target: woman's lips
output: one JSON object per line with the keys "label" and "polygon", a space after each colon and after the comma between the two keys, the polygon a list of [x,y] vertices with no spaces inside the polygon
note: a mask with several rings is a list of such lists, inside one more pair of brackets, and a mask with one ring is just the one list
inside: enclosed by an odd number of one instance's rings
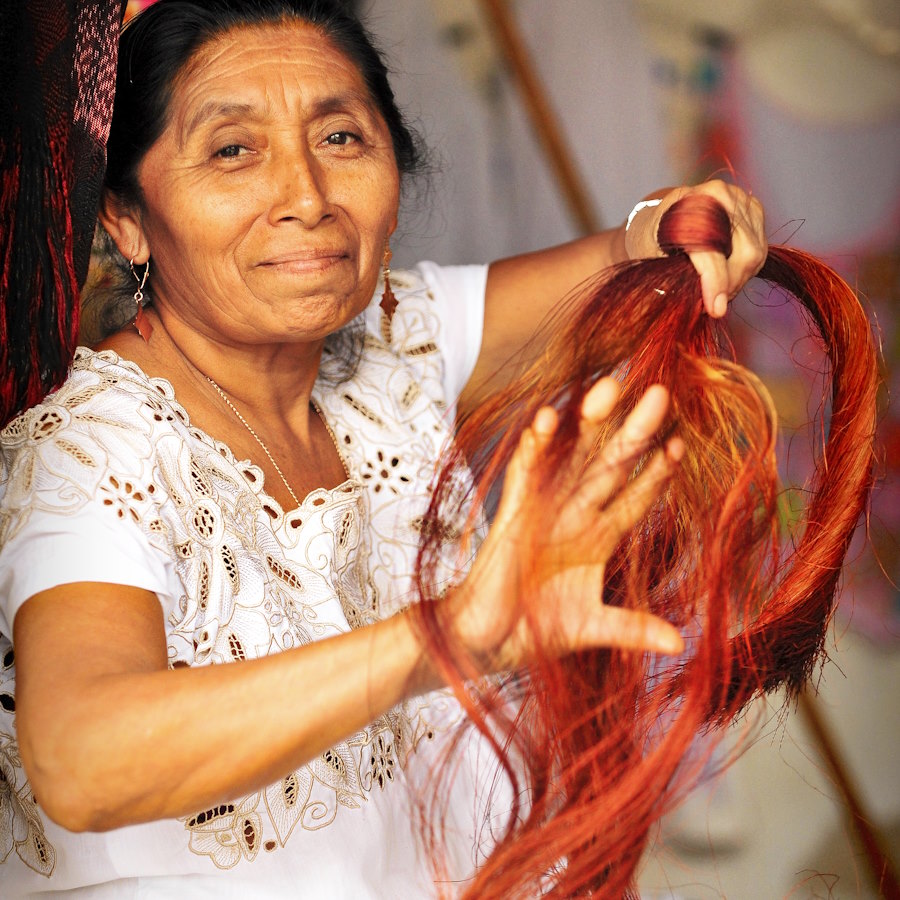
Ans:
{"label": "woman's lips", "polygon": [[301,271],[317,271],[326,269],[348,257],[344,252],[336,250],[318,251],[298,251],[286,253],[266,260],[260,263],[259,267]]}

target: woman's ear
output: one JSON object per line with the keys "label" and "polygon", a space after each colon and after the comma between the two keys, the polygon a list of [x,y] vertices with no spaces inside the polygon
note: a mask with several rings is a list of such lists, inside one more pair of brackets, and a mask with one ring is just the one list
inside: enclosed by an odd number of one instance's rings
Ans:
{"label": "woman's ear", "polygon": [[136,263],[142,264],[148,261],[150,256],[150,248],[141,224],[139,212],[134,206],[125,203],[120,198],[108,191],[104,191],[102,195],[98,215],[99,220],[116,245],[119,251],[126,260],[132,260]]}

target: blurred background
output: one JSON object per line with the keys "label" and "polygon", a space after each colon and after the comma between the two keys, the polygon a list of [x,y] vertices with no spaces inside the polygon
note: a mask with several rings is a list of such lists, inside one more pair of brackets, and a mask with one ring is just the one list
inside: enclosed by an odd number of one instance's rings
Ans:
{"label": "blurred background", "polygon": [[[715,778],[663,826],[644,867],[640,887],[643,898],[863,898],[899,895],[878,890],[834,772],[822,753],[832,749],[881,849],[900,867],[900,485],[900,412],[889,403],[900,382],[900,0],[494,0],[348,0],[365,18],[389,60],[399,101],[423,133],[434,154],[434,176],[406,193],[394,266],[427,258],[443,263],[483,262],[571,239],[585,228],[561,192],[488,9],[500,6],[522,40],[525,65],[547,97],[552,116],[543,122],[571,160],[590,220],[605,227],[620,223],[637,200],[656,188],[718,176],[748,188],[765,203],[770,238],[822,256],[858,289],[883,343],[885,388],[880,426],[881,461],[868,529],[854,545],[817,695],[807,708],[820,719],[826,737],[815,737],[805,710],[781,715],[777,699],[752,711],[740,731],[753,745],[726,773]],[[750,290],[735,301],[729,316],[743,359],[763,377],[776,399],[782,421],[786,483],[802,483],[808,460],[805,430],[818,361],[789,307]]]}

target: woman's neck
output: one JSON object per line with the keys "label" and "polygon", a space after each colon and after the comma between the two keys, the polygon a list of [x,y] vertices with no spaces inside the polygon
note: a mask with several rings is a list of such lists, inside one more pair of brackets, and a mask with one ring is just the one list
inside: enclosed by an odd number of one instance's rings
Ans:
{"label": "woman's neck", "polygon": [[266,491],[286,509],[295,507],[294,496],[303,497],[315,488],[333,487],[345,481],[348,474],[323,421],[317,415],[310,402],[324,342],[273,345],[234,345],[208,338],[155,311],[146,310],[153,332],[146,342],[131,325],[99,344],[97,350],[109,349],[137,364],[150,377],[163,377],[171,383],[179,403],[186,409],[193,425],[227,444],[237,457],[249,459],[262,468],[266,477]]}
{"label": "woman's neck", "polygon": [[205,397],[210,396],[209,380],[213,381],[233,399],[251,410],[258,410],[260,417],[284,420],[292,418],[297,409],[307,409],[318,372],[324,341],[259,344],[242,344],[211,336],[189,327],[173,316],[149,308],[144,311],[153,331],[146,342],[133,326],[129,326],[102,342],[97,349],[111,349],[136,363],[151,377],[162,377],[185,388],[189,385]]}

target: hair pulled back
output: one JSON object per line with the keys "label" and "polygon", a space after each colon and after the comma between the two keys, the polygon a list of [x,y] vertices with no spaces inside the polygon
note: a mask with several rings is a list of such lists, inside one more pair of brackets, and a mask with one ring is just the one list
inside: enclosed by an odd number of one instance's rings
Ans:
{"label": "hair pulled back", "polygon": [[174,82],[197,52],[210,41],[233,29],[300,21],[319,29],[356,66],[390,132],[399,172],[405,175],[416,173],[424,164],[423,142],[406,122],[395,101],[384,60],[361,22],[338,0],[159,0],[125,25],[120,40],[114,109],[107,149],[106,188],[124,200],[139,204],[142,198],[136,172],[143,158],[166,127]]}
{"label": "hair pulled back", "polygon": [[[107,152],[107,164],[104,188],[122,201],[140,208],[144,202],[138,178],[139,165],[168,124],[174,83],[207,43],[232,30],[302,22],[315,28],[355,65],[391,135],[396,164],[401,175],[417,175],[426,169],[425,143],[404,119],[389,83],[387,67],[370,34],[342,0],[159,0],[125,24],[120,38],[115,96]],[[100,229],[97,235],[96,252],[105,262],[100,275],[84,292],[81,314],[82,340],[94,344],[127,325],[134,315],[133,278],[126,261],[118,254],[111,239]],[[361,323],[355,320],[326,340],[326,353],[334,362],[325,376],[337,384],[351,376],[359,360],[363,337]],[[144,293],[152,301],[152,278]]]}

